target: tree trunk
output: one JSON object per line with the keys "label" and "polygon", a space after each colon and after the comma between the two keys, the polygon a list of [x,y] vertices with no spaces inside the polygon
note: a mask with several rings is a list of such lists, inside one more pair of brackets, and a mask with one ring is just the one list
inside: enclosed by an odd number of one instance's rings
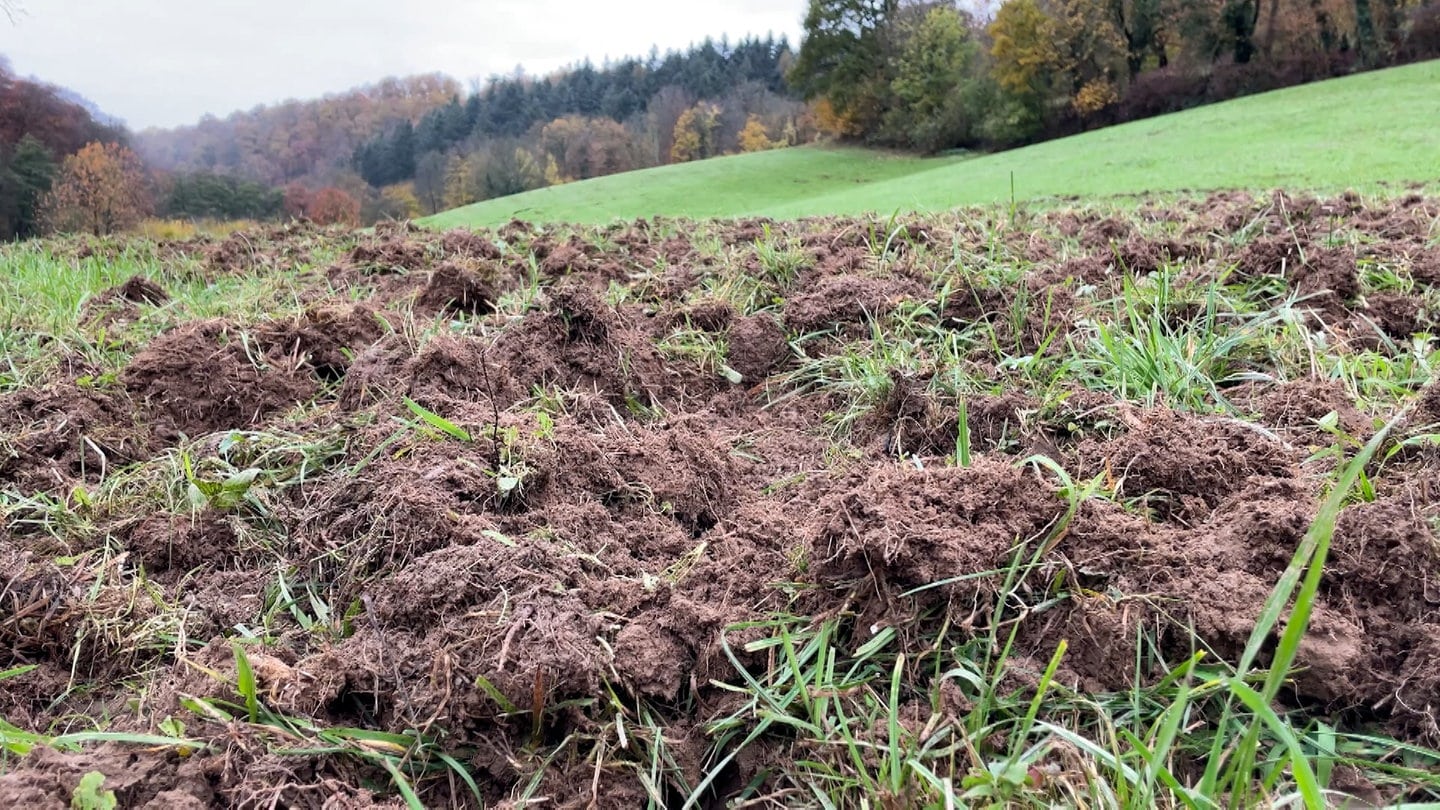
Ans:
{"label": "tree trunk", "polygon": [[[1279,0],[1270,0],[1268,9],[1267,26],[1263,48],[1263,53],[1267,61],[1271,59],[1273,52],[1273,47],[1279,10]],[[1257,0],[1255,22],[1252,23],[1252,32],[1258,29],[1259,5]]]}

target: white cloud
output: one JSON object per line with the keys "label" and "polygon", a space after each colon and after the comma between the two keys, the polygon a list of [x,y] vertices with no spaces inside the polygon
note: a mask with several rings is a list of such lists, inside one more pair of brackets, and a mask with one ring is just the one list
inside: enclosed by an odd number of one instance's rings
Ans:
{"label": "white cloud", "polygon": [[440,71],[462,80],[509,73],[519,66],[536,75],[589,58],[599,66],[603,59],[647,54],[652,46],[680,50],[707,37],[784,34],[797,43],[806,0],[715,0],[705,3],[647,0],[605,3],[576,0],[416,0],[407,4],[386,0],[189,0],[18,0],[23,13],[13,25],[0,18],[0,53],[9,58],[17,72],[70,88],[136,128],[192,123],[206,112],[219,115],[289,98],[307,98],[340,91],[387,76]]}

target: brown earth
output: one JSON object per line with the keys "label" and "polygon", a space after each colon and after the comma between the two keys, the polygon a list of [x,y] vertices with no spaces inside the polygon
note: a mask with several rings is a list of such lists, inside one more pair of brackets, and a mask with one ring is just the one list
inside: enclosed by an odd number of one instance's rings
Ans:
{"label": "brown earth", "polygon": [[[1052,581],[1075,586],[1017,622],[1016,688],[1066,639],[1060,682],[1087,691],[1121,690],[1164,673],[1137,665],[1137,634],[1177,661],[1191,655],[1189,627],[1225,661],[1239,657],[1265,599],[1312,521],[1330,467],[1306,458],[1335,439],[1316,424],[1333,412],[1345,433],[1367,439],[1375,417],[1339,383],[1318,378],[1246,383],[1226,392],[1240,413],[1203,415],[1124,402],[1074,383],[1053,409],[977,347],[998,388],[967,400],[975,463],[955,467],[956,403],[935,393],[928,375],[897,376],[846,441],[828,437],[827,413],[842,404],[825,392],[785,398],[798,335],[824,331],[811,356],[839,355],[898,306],[939,303],[923,270],[925,250],[988,250],[973,225],[940,218],[910,224],[892,254],[868,243],[866,222],[749,222],[717,226],[726,250],[745,252],[767,233],[794,240],[807,259],[783,303],[750,313],[699,293],[701,280],[727,271],[664,223],[640,221],[608,229],[599,241],[514,223],[495,232],[434,234],[394,226],[360,237],[319,280],[373,293],[360,303],[320,295],[299,318],[252,323],[200,320],[161,334],[135,354],[114,386],[81,385],[77,375],[0,397],[0,472],[6,490],[55,496],[186,444],[202,453],[230,430],[334,432],[345,442],[344,462],[287,487],[261,481],[256,501],[184,513],[90,514],[103,555],[13,518],[0,535],[0,667],[38,665],[0,687],[0,717],[25,730],[51,733],[77,714],[110,716],[113,729],[154,734],[165,717],[181,718],[210,748],[190,754],[109,744],[75,753],[44,748],[0,768],[0,806],[66,808],[82,774],[100,770],[124,807],[394,807],[384,771],[351,756],[272,754],[258,732],[189,713],[190,697],[236,701],[235,627],[271,629],[250,657],[265,705],[324,725],[431,734],[471,770],[487,803],[505,802],[540,770],[540,751],[561,751],[537,779],[536,794],[561,807],[635,807],[647,800],[630,751],[597,763],[590,746],[613,739],[615,715],[655,717],[688,785],[716,760],[704,725],[732,705],[735,668],[724,647],[748,636],[731,626],[783,613],[840,619],[850,649],[881,628],[947,624],[957,645],[981,635],[1018,542],[1049,545],[1022,594],[1041,604]],[[1437,284],[1431,199],[1370,208],[1350,201],[1228,195],[1149,212],[1171,235],[1149,236],[1133,221],[1074,212],[1017,223],[1004,248],[1031,261],[1016,323],[1005,320],[1017,290],[975,280],[935,313],[941,330],[991,322],[998,340],[1036,351],[1056,328],[1069,335],[1087,313],[1072,284],[1105,286],[1174,265],[1197,278],[1274,279],[1325,323],[1368,317],[1397,342],[1434,326]],[[1440,743],[1439,497],[1427,456],[1402,457],[1375,499],[1343,510],[1319,601],[1287,701],[1351,729],[1378,728],[1420,744]],[[265,272],[294,263],[320,236],[301,228],[197,246],[216,272]],[[1357,249],[1327,242],[1339,221],[1368,236],[1363,258],[1401,269],[1414,289],[1362,295]],[[738,383],[658,345],[679,327],[725,338]],[[1053,475],[1020,461],[1037,452],[1053,458],[1076,480],[1104,480],[1115,498],[1086,501],[1057,535],[1067,505]],[[322,594],[332,614],[308,629],[274,605],[277,572]],[[717,807],[788,752],[768,741],[741,756],[705,799]],[[531,254],[545,283],[541,298],[522,311],[498,311],[498,301],[524,284]],[[136,279],[105,295],[114,306],[154,306],[166,292]],[[472,801],[465,787],[440,776],[418,786],[433,806]],[[1440,421],[1440,382],[1417,392],[1414,425]],[[469,441],[424,428],[401,397],[440,415]],[[405,328],[406,313],[460,324],[424,334]],[[142,580],[157,596],[139,606],[124,599]],[[615,303],[612,282],[636,293]],[[144,641],[163,624],[167,642]]]}

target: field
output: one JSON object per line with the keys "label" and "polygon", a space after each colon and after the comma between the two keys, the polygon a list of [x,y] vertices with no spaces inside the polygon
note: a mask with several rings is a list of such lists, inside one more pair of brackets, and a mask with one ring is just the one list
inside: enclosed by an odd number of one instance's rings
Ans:
{"label": "field", "polygon": [[850,149],[806,148],[737,156],[622,174],[491,200],[439,214],[425,221],[437,228],[499,226],[516,217],[532,221],[604,224],[616,219],[657,216],[715,217],[756,216],[783,217],[946,210],[959,206],[1021,200],[1075,196],[1089,197],[1186,190],[1302,188],[1338,193],[1350,188],[1373,192],[1377,183],[1440,182],[1440,127],[1435,126],[1434,88],[1440,83],[1440,60],[1271,92],[988,156],[921,159]]}
{"label": "field", "polygon": [[0,807],[664,807],[1243,807],[1440,801],[1440,486],[1440,340],[1440,200],[1423,197],[1224,195],[1043,211],[1006,205],[906,217],[698,223],[655,219],[605,226],[436,232],[392,225],[362,234],[294,226],[184,242],[72,240],[4,247],[0,269]]}

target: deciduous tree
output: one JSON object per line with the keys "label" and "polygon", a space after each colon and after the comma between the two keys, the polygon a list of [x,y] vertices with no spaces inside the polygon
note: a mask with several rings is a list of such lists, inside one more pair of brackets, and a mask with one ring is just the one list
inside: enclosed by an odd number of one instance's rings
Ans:
{"label": "deciduous tree", "polygon": [[778,142],[771,140],[765,126],[758,115],[751,114],[747,119],[744,127],[739,134],[739,142],[742,151],[747,153],[767,150],[785,145],[783,141]]}
{"label": "deciduous tree", "polygon": [[413,130],[406,134],[404,125],[445,104],[462,89],[455,80],[436,73],[402,78],[386,78],[376,83],[311,100],[286,102],[234,113],[224,118],[207,117],[194,126],[142,132],[136,138],[137,149],[156,168],[178,172],[204,170],[229,173],[274,186],[297,180],[316,186],[333,166],[350,162],[366,176],[382,183],[408,178],[413,171]]}
{"label": "deciduous tree", "polygon": [[298,219],[307,215],[312,194],[308,187],[298,182],[291,182],[284,187],[282,194],[282,211],[285,216]]}
{"label": "deciduous tree", "polygon": [[421,215],[420,204],[415,194],[411,183],[400,183],[381,188],[380,201],[380,206],[385,216],[394,219],[411,219]]}
{"label": "deciduous tree", "polygon": [[679,119],[696,101],[687,91],[677,85],[672,84],[661,88],[651,99],[648,105],[646,116],[647,127],[655,134],[655,153],[652,159],[657,163],[664,163],[672,160],[674,132]]}
{"label": "deciduous tree", "polygon": [[1164,13],[1163,0],[1105,0],[1107,10],[1124,42],[1126,64],[1129,77],[1133,78],[1146,68],[1149,60],[1154,60],[1154,67],[1162,68],[1168,65],[1167,44],[1171,22]]}
{"label": "deciduous tree", "polygon": [[553,155],[547,155],[544,175],[546,184],[549,186],[562,185],[574,181],[574,179],[566,176],[561,172],[559,165],[556,159]]}
{"label": "deciduous tree", "polygon": [[1059,0],[1057,7],[1058,25],[1053,27],[1058,54],[1053,80],[1059,84],[1074,110],[1083,116],[1088,116],[1118,101],[1121,77],[1128,77],[1127,42],[1121,30],[1124,4],[1121,0]]}
{"label": "deciduous tree", "polygon": [[339,188],[325,187],[314,193],[309,202],[307,214],[312,221],[322,225],[359,225],[361,204],[352,196]]}
{"label": "deciduous tree", "polygon": [[1036,0],[1009,0],[998,11],[988,30],[992,42],[993,76],[1004,96],[1000,108],[992,113],[991,119],[1005,115],[1004,126],[1008,137],[1024,137],[1039,128],[1051,92],[1054,73],[1060,62],[1056,21],[1047,15]]}
{"label": "deciduous tree", "polygon": [[495,143],[486,151],[483,162],[483,175],[481,179],[484,198],[500,197],[544,187],[546,183],[544,167],[534,154],[514,140],[503,140]]}
{"label": "deciduous tree", "polygon": [[804,22],[804,39],[789,76],[791,82],[809,101],[823,98],[829,101],[837,115],[862,132],[872,132],[884,111],[884,99],[890,79],[887,35],[891,19],[900,7],[900,0],[811,0]]}
{"label": "deciduous tree", "polygon": [[125,142],[125,134],[122,129],[98,121],[90,109],[76,99],[74,94],[57,87],[17,76],[10,72],[8,64],[0,57],[0,143],[17,144],[27,135],[33,136],[58,159],[75,152],[90,142]]}
{"label": "deciduous tree", "polygon": [[671,153],[671,162],[683,162],[713,157],[716,153],[716,130],[719,108],[712,104],[701,102],[683,113],[676,122]]}
{"label": "deciduous tree", "polygon": [[466,165],[464,158],[457,154],[452,154],[446,162],[445,166],[443,204],[446,209],[459,207],[474,202],[476,198],[472,192]]}
{"label": "deciduous tree", "polygon": [[[629,170],[636,167],[635,146],[624,126],[608,118],[586,118],[579,116],[565,116],[552,121],[542,129],[539,145],[542,152],[556,163],[557,178],[563,180],[587,179]],[[552,181],[549,176],[547,159],[547,181]]]}
{"label": "deciduous tree", "polygon": [[45,220],[51,229],[61,231],[86,231],[96,235],[110,234],[135,224],[152,210],[152,200],[145,168],[136,154],[118,143],[91,143],[65,159],[53,187],[42,203]]}
{"label": "deciduous tree", "polygon": [[958,144],[966,137],[969,126],[965,110],[966,94],[964,86],[969,78],[971,62],[977,49],[970,33],[967,19],[951,6],[936,5],[921,15],[911,15],[899,25],[902,44],[895,61],[895,76],[890,85],[892,101],[885,118],[886,139],[899,145],[912,146],[931,152]]}
{"label": "deciduous tree", "polygon": [[444,155],[438,152],[428,152],[417,159],[414,181],[415,193],[424,211],[429,215],[443,209],[444,203],[447,161]]}

